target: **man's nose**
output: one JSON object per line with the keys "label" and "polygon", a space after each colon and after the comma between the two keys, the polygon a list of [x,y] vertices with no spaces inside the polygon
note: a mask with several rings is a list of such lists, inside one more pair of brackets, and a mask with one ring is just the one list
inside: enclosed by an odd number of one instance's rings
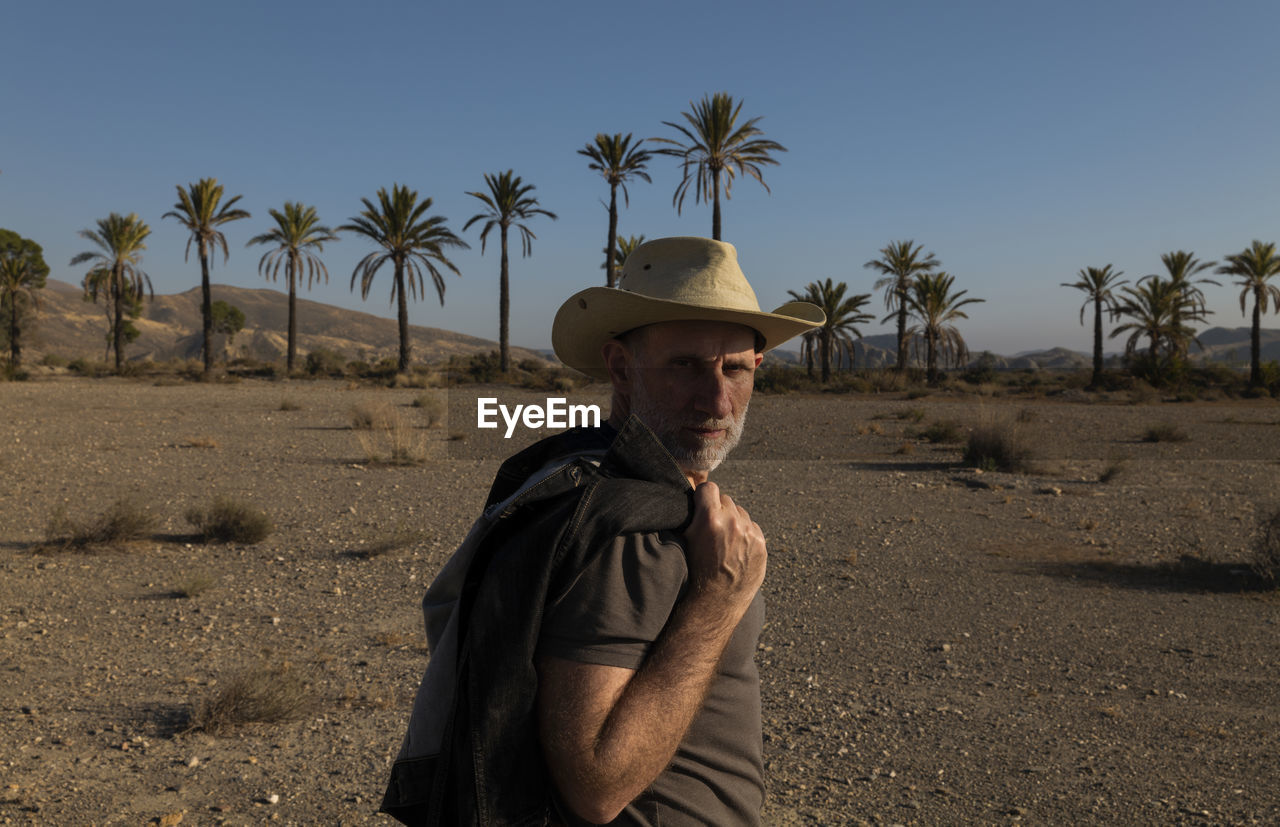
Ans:
{"label": "man's nose", "polygon": [[718,419],[722,419],[730,417],[732,413],[732,407],[730,395],[730,384],[727,378],[718,370],[712,370],[705,373],[700,379],[698,392],[695,398],[695,404],[699,412],[707,414]]}

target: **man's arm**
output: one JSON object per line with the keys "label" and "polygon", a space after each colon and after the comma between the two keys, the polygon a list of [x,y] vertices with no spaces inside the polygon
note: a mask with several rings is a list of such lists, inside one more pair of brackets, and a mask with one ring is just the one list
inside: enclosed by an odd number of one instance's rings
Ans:
{"label": "man's arm", "polygon": [[563,801],[581,817],[599,823],[612,820],[625,806],[651,784],[670,761],[704,699],[724,649],[763,581],[767,555],[764,537],[758,525],[712,483],[704,483],[694,492],[695,516],[685,535],[690,587],[638,670],[582,663],[551,657],[540,659],[538,707],[540,735],[550,772]]}

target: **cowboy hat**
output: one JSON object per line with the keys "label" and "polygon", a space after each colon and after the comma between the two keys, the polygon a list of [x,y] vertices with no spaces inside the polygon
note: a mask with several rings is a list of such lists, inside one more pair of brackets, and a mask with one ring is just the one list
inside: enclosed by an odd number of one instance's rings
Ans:
{"label": "cowboy hat", "polygon": [[602,356],[603,343],[635,328],[660,322],[688,320],[732,322],[752,328],[765,340],[761,351],[771,350],[791,338],[825,322],[825,313],[813,303],[791,301],[770,312],[762,312],[755,294],[739,266],[735,248],[730,244],[700,237],[671,237],[646,242],[630,253],[619,276],[618,287],[591,287],[577,293],[562,304],[555,317],[552,335],[554,352],[565,364],[595,378],[608,380],[609,375]]}

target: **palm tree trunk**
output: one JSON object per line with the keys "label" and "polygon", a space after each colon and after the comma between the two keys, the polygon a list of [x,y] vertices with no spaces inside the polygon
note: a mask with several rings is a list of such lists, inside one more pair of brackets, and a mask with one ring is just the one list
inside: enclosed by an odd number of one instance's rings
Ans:
{"label": "palm tree trunk", "polygon": [[286,373],[290,374],[295,370],[297,332],[296,313],[296,280],[295,263],[291,257],[287,265],[287,275],[289,286],[288,317],[288,332]]}
{"label": "palm tree trunk", "polygon": [[1091,387],[1096,389],[1101,386],[1102,381],[1103,363],[1102,307],[1101,297],[1095,297],[1095,312],[1093,366],[1093,375],[1091,381]]}
{"label": "palm tree trunk", "polygon": [[929,385],[934,386],[938,385],[939,377],[937,366],[937,352],[936,334],[931,332],[926,336],[927,346],[927,380]]}
{"label": "palm tree trunk", "polygon": [[122,373],[124,337],[123,324],[124,302],[123,275],[117,268],[112,281],[112,297],[115,308],[115,317],[113,329],[113,345],[115,352],[115,369],[117,374]]}
{"label": "palm tree trunk", "polygon": [[1250,385],[1255,387],[1262,384],[1260,365],[1260,300],[1262,292],[1261,286],[1254,288],[1255,301],[1252,318],[1250,350],[1251,352]]}
{"label": "palm tree trunk", "polygon": [[900,288],[897,292],[899,307],[897,323],[897,357],[896,372],[901,373],[905,372],[907,356],[906,326],[907,320],[907,299],[905,289]]}
{"label": "palm tree trunk", "polygon": [[616,201],[616,194],[617,184],[611,182],[610,189],[609,220],[608,240],[606,256],[606,275],[608,287],[616,287],[615,267],[614,263],[617,233],[617,223],[618,219]]}
{"label": "palm tree trunk", "polygon": [[721,240],[721,222],[720,189],[719,185],[720,175],[720,171],[717,167],[712,169],[713,184],[712,188],[713,192],[713,217],[712,238],[717,241]]}
{"label": "palm tree trunk", "polygon": [[831,359],[830,348],[830,331],[824,329],[820,335],[821,349],[822,377],[822,383],[825,384],[829,382],[831,373],[830,366]]}
{"label": "palm tree trunk", "polygon": [[18,323],[19,313],[17,292],[11,293],[10,308],[9,333],[10,351],[10,365],[14,370],[19,366],[20,360],[19,327]]}
{"label": "palm tree trunk", "polygon": [[[201,237],[198,250],[201,262],[202,282],[202,312],[203,334],[203,371],[202,378],[208,380],[211,376],[213,371],[211,288],[209,270],[208,250],[205,240]],[[119,313],[117,313],[117,324],[119,324]]]}
{"label": "palm tree trunk", "polygon": [[500,369],[505,375],[510,369],[509,347],[509,270],[507,226],[503,225],[501,229],[500,291]]}
{"label": "palm tree trunk", "polygon": [[399,331],[399,355],[397,367],[398,374],[408,372],[411,354],[411,347],[408,329],[409,325],[404,280],[404,266],[403,261],[397,258],[394,262],[395,268],[395,287],[398,306],[397,310]]}

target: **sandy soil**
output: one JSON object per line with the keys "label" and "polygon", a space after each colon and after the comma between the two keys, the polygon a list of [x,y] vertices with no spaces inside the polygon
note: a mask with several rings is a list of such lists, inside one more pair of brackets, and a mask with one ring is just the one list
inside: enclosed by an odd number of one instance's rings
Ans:
{"label": "sandy soil", "polygon": [[[715,477],[762,525],[770,542],[769,617],[761,645],[770,823],[1280,823],[1280,595],[1255,588],[1245,565],[1258,514],[1280,504],[1280,405],[1270,401],[1134,405],[895,395],[756,397],[742,448]],[[161,386],[125,380],[65,380],[0,384],[0,822],[22,824],[390,823],[374,813],[425,661],[418,604],[422,591],[473,519],[500,458],[537,435],[522,429],[513,440],[475,428],[475,396],[496,396],[506,404],[544,400],[547,394],[498,388],[433,393],[448,403],[449,423],[432,429],[409,403],[422,392],[313,382]],[[225,686],[238,669],[259,662],[285,664],[311,677],[318,704],[299,720],[216,735],[182,731],[192,706]],[[62,506],[73,519],[99,514],[121,495],[135,496],[159,522],[153,537],[122,551],[37,553],[49,516]],[[991,420],[1014,421],[1039,454],[1035,474],[981,474],[959,466],[960,446],[911,440],[908,429],[947,420],[964,427]],[[249,500],[269,511],[277,530],[256,546],[198,544],[182,514],[221,492]],[[391,435],[350,429],[352,407],[383,403],[415,426],[402,434],[429,457],[423,464],[398,468],[369,461]],[[410,547],[365,560],[359,552],[399,526],[422,532]],[[1170,422],[1189,436],[1184,442],[1143,443],[1146,427]],[[195,598],[175,596],[197,574],[213,584]],[[597,390],[578,401],[605,403]]]}

